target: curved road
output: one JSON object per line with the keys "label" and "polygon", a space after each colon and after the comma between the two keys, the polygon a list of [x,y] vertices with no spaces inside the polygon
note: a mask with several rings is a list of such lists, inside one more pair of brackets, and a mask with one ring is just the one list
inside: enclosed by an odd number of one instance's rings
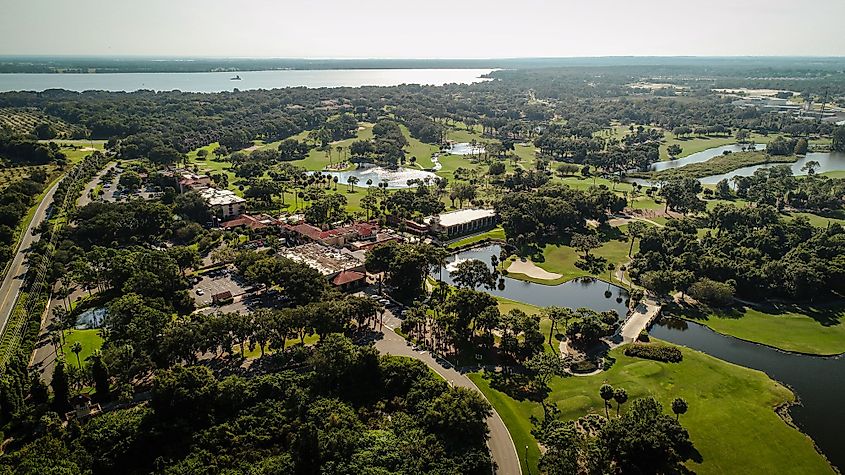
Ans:
{"label": "curved road", "polygon": [[10,316],[18,297],[23,282],[23,278],[28,269],[25,259],[26,250],[34,243],[40,241],[40,234],[33,236],[32,230],[41,224],[47,216],[49,206],[52,202],[54,194],[63,177],[54,183],[48,190],[37,207],[29,226],[24,231],[17,249],[0,287],[0,336],[4,332]]}
{"label": "curved road", "polygon": [[[442,365],[427,352],[418,351],[409,346],[407,341],[391,329],[401,323],[387,312],[385,316],[385,325],[384,338],[376,342],[375,346],[381,353],[415,358],[420,360],[453,385],[472,389],[478,391],[478,389],[468,377],[451,367],[447,368]],[[515,445],[503,421],[494,408],[487,422],[489,433],[488,445],[493,459],[497,467],[495,473],[505,475],[520,475],[522,471]]]}

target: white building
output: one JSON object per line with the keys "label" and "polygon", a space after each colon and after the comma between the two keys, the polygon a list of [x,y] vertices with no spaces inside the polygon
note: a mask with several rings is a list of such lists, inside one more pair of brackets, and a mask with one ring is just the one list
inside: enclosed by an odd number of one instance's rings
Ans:
{"label": "white building", "polygon": [[430,232],[444,235],[447,237],[457,236],[492,227],[496,225],[496,212],[492,209],[463,209],[455,211],[449,212],[434,216],[425,217],[424,222],[428,225]]}
{"label": "white building", "polygon": [[238,196],[233,192],[229,190],[223,190],[212,188],[207,188],[200,191],[199,194],[204,200],[215,215],[224,219],[224,220],[238,216],[244,213],[246,205],[246,200]]}

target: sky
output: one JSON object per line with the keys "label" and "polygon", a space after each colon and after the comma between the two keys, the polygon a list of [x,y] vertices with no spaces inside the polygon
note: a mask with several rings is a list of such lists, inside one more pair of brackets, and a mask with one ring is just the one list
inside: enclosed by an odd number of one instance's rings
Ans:
{"label": "sky", "polygon": [[840,30],[845,14],[845,0],[551,0],[239,0],[0,0],[0,55],[98,55],[184,57],[360,58],[481,58],[611,56],[845,56],[845,41]]}

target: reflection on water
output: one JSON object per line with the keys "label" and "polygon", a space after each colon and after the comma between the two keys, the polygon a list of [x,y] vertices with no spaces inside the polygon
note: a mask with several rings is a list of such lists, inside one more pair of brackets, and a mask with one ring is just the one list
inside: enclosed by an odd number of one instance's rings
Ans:
{"label": "reflection on water", "polygon": [[[705,162],[717,156],[723,155],[727,151],[734,153],[738,152],[742,152],[745,147],[751,146],[747,145],[734,144],[707,149],[676,160],[663,161],[654,163],[649,167],[649,171],[658,171],[676,168],[695,163]],[[765,144],[755,144],[755,150],[764,150],[766,146]]]}
{"label": "reflection on water", "polygon": [[782,352],[766,346],[751,343],[719,334],[700,324],[676,319],[663,319],[651,329],[650,334],[657,338],[698,350],[723,360],[743,366],[763,371],[773,378],[791,387],[801,401],[801,405],[791,407],[789,411],[795,423],[816,442],[821,450],[836,467],[845,467],[845,438],[841,438],[841,428],[845,422],[845,404],[841,401],[845,391],[845,360],[841,357],[817,357]]}
{"label": "reflection on water", "polygon": [[710,176],[699,179],[702,184],[714,184],[723,179],[729,180],[735,176],[752,176],[756,170],[779,165],[786,165],[790,166],[794,175],[805,175],[808,173],[802,169],[807,162],[811,161],[815,161],[819,164],[815,169],[815,173],[820,173],[845,170],[845,153],[837,152],[815,152],[809,153],[805,156],[800,158],[795,162],[790,164],[779,164],[775,163],[758,165],[740,168],[728,173]]}
{"label": "reflection on water", "polygon": [[[504,288],[497,288],[493,290],[483,289],[491,294],[497,296],[542,307],[554,306],[567,307],[575,309],[585,307],[598,311],[616,311],[621,320],[626,316],[629,295],[626,289],[589,277],[576,279],[554,286],[532,283],[506,277]],[[501,252],[501,245],[492,245],[461,252],[451,258],[442,273],[443,280],[449,284],[454,284],[447,269],[453,266],[453,261],[458,260],[475,259],[483,261],[492,271],[491,256],[495,255],[498,259]],[[439,269],[433,272],[433,276],[440,277]]]}
{"label": "reflection on water", "polygon": [[484,153],[484,147],[481,145],[477,145],[473,147],[471,143],[454,143],[449,150],[449,153],[455,155],[476,155]]}
{"label": "reflection on water", "polygon": [[388,188],[393,189],[408,188],[408,180],[417,179],[424,180],[427,178],[431,180],[437,177],[434,173],[416,169],[412,169],[400,167],[394,170],[365,164],[361,164],[360,166],[352,170],[335,172],[336,171],[324,171],[319,173],[324,175],[337,176],[340,184],[347,184],[349,177],[354,176],[358,178],[356,185],[361,187],[378,186],[378,183],[387,180]]}

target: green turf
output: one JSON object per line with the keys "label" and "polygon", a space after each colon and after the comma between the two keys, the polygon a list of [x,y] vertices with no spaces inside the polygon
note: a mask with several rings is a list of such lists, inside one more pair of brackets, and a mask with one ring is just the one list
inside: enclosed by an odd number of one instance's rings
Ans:
{"label": "green turf", "polygon": [[704,324],[718,332],[742,339],[775,347],[783,350],[818,355],[832,355],[845,353],[845,304],[800,304],[769,304],[758,307],[744,306],[728,310],[706,311],[690,308],[682,310],[672,310],[672,314]]}
{"label": "green turf", "polygon": [[[681,348],[684,358],[681,363],[664,363],[627,357],[619,347],[609,355],[617,360],[608,371],[593,376],[556,378],[550,384],[551,392],[547,401],[557,404],[563,419],[574,419],[589,413],[604,414],[603,403],[598,394],[599,387],[605,383],[624,388],[632,399],[651,395],[659,400],[670,415],[671,400],[681,396],[689,403],[689,412],[680,418],[701,457],[701,462],[688,462],[689,468],[699,474],[835,473],[823,457],[816,452],[812,440],[782,420],[773,408],[794,401],[794,396],[788,389],[767,377],[764,373],[734,365],[692,350]],[[530,416],[542,418],[543,412],[540,403],[527,400],[517,400],[490,387],[490,381],[480,373],[471,373],[470,377],[488,398],[504,420],[516,444],[524,469],[536,474],[539,449],[530,432]],[[529,446],[527,459],[523,448]]]}
{"label": "green turf", "polygon": [[65,343],[63,346],[63,350],[67,364],[77,365],[77,359],[75,354],[71,351],[72,345],[76,342],[80,342],[82,346],[82,350],[79,355],[81,361],[84,367],[87,358],[92,355],[95,351],[100,349],[103,343],[103,339],[100,335],[100,331],[96,329],[88,329],[84,330],[64,330]]}
{"label": "green turf", "polygon": [[453,248],[460,247],[475,243],[486,239],[505,240],[505,234],[502,227],[498,225],[498,227],[483,233],[463,238],[449,244],[448,247]]}

